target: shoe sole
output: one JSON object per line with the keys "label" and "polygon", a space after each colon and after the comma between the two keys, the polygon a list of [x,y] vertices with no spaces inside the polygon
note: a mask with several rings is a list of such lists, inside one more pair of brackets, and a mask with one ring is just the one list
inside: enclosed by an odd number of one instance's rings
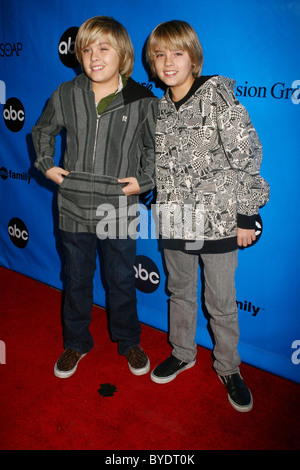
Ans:
{"label": "shoe sole", "polygon": [[182,372],[194,366],[196,362],[196,360],[194,360],[173,374],[167,377],[159,377],[157,376],[153,373],[154,371],[151,373],[150,377],[152,381],[158,384],[164,384],[168,383],[172,381]]}
{"label": "shoe sole", "polygon": [[68,378],[72,376],[76,371],[78,366],[78,364],[80,361],[87,353],[83,354],[82,355],[79,359],[74,367],[69,371],[60,371],[57,367],[57,363],[55,364],[54,369],[54,375],[59,378]]}
{"label": "shoe sole", "polygon": [[148,373],[150,369],[150,362],[148,358],[148,361],[146,365],[142,368],[138,369],[131,367],[129,363],[128,364],[129,368],[132,373],[133,374],[137,376],[144,375]]}
{"label": "shoe sole", "polygon": [[[253,406],[253,400],[251,392],[249,391],[251,400],[249,404],[247,405],[240,405],[233,401],[230,396],[229,393],[227,393],[228,399],[229,402],[234,409],[240,412],[248,412],[252,410]],[[219,380],[220,380],[224,387],[226,387],[225,386],[220,376],[218,375]]]}
{"label": "shoe sole", "polygon": [[228,399],[232,407],[236,410],[240,412],[248,412],[252,410],[253,406],[253,401],[252,396],[250,391],[251,403],[250,401],[249,405],[244,405],[246,406],[239,405],[233,401],[229,395],[228,393]]}

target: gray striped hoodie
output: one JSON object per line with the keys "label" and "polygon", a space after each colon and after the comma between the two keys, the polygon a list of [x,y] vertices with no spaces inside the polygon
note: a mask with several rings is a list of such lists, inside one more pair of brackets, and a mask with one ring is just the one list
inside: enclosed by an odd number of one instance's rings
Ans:
{"label": "gray striped hoodie", "polygon": [[[66,129],[66,147],[64,157],[64,168],[70,172],[59,187],[58,201],[59,215],[59,225],[61,229],[73,232],[95,232],[99,219],[96,214],[98,206],[102,204],[109,204],[116,208],[118,214],[120,196],[124,196],[118,178],[137,177],[141,194],[154,188],[154,136],[157,105],[158,101],[150,91],[129,78],[127,84],[102,114],[98,117],[91,81],[83,73],[71,81],[65,82],[53,93],[44,112],[32,130],[33,141],[37,157],[34,165],[44,173],[55,165],[54,158],[56,137],[62,129]],[[127,205],[137,204],[139,195],[128,196]]]}

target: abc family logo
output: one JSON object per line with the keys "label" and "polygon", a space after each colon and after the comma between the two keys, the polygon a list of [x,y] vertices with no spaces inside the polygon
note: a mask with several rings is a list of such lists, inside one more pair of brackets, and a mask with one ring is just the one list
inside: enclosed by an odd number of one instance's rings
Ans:
{"label": "abc family logo", "polygon": [[25,248],[27,244],[29,239],[29,235],[28,230],[24,222],[20,219],[16,217],[15,217],[10,220],[10,221],[8,225],[8,233],[11,240],[14,245],[18,248]]}

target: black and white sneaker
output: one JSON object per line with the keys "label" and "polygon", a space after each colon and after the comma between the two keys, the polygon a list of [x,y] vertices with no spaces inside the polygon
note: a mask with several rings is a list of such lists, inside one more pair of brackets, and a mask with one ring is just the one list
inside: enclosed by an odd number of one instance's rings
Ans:
{"label": "black and white sneaker", "polygon": [[239,373],[234,374],[226,376],[218,375],[219,378],[225,387],[227,391],[228,395],[228,399],[233,408],[240,412],[249,412],[253,407],[253,401],[251,393],[244,381]]}
{"label": "black and white sneaker", "polygon": [[180,360],[172,355],[160,364],[152,371],[151,376],[151,380],[156,383],[163,384],[170,382],[176,378],[178,374],[194,366],[196,361],[196,360],[188,363]]}

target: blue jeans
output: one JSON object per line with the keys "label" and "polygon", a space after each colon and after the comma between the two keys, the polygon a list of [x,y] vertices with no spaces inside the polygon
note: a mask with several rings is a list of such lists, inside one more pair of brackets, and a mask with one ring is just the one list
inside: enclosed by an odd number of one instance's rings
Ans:
{"label": "blue jeans", "polygon": [[61,231],[61,240],[65,256],[67,281],[63,316],[64,324],[64,347],[72,349],[84,354],[90,351],[94,344],[89,328],[93,303],[93,283],[96,266],[97,247],[100,242],[105,279],[108,289],[108,297],[110,317],[110,331],[112,340],[118,342],[118,350],[121,355],[125,355],[129,349],[140,343],[140,337],[141,329],[137,313],[134,266],[136,253],[136,241],[131,239],[111,239],[99,240],[96,234],[88,233],[73,233]]}
{"label": "blue jeans", "polygon": [[[204,276],[204,287],[205,305],[210,316],[210,325],[214,338],[214,368],[219,375],[229,375],[239,371],[240,358],[237,348],[239,337],[238,312],[236,303],[235,274],[237,266],[237,257],[238,249],[232,252],[217,254],[200,254],[203,262]],[[182,361],[190,362],[195,359],[197,352],[197,346],[195,339],[197,320],[197,296],[199,261],[199,255],[188,254],[178,250],[165,249],[164,254],[168,275],[168,288],[170,292],[170,331],[169,338],[173,348],[173,355]]]}

